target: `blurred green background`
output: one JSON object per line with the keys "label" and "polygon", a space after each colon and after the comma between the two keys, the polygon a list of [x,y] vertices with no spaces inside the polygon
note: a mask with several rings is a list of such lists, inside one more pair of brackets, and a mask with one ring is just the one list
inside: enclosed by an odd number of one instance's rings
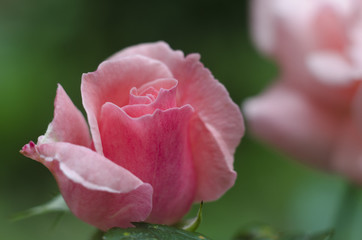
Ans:
{"label": "blurred green background", "polygon": [[[50,214],[15,222],[9,221],[9,217],[18,212],[50,200],[58,191],[54,179],[45,167],[19,154],[21,147],[30,140],[35,140],[44,133],[53,113],[53,104],[57,83],[61,83],[75,104],[83,111],[80,95],[81,73],[94,71],[100,62],[115,52],[125,47],[139,43],[163,40],[169,43],[173,49],[181,49],[186,53],[201,52],[202,61],[227,88],[235,102],[239,104],[246,98],[259,92],[278,75],[277,67],[269,60],[262,57],[254,48],[249,35],[247,1],[206,0],[160,1],[31,0],[0,0],[0,131],[1,135],[0,188],[0,239],[70,239],[85,240],[96,230],[69,214],[65,216],[54,226],[57,214]],[[334,221],[344,184],[341,179],[311,170],[252,139],[247,132],[236,154],[235,165],[238,175],[236,185],[218,201],[204,205],[204,220],[199,231],[215,239],[230,239],[239,228],[249,222],[266,222],[285,230],[305,231],[312,232],[329,228]]]}

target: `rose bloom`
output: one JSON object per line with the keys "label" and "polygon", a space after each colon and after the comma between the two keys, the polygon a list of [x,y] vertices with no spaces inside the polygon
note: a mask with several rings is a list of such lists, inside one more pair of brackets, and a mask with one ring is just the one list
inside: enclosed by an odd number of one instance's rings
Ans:
{"label": "rose bloom", "polygon": [[278,80],[258,96],[247,100],[244,104],[244,109],[251,131],[262,140],[311,165],[344,175],[357,182],[362,184],[362,93],[360,87],[360,83],[362,79],[362,1],[358,0],[254,0],[251,5],[252,15],[252,32],[256,44],[263,53],[276,60],[280,67],[280,75]]}
{"label": "rose bloom", "polygon": [[243,119],[238,106],[233,103],[226,90],[199,61],[200,56],[196,54],[185,55],[180,51],[174,51],[165,42],[159,42],[134,46],[119,52],[100,64],[97,71],[82,75],[81,93],[89,124],[90,134],[87,123],[81,113],[74,105],[60,85],[56,94],[54,117],[45,134],[39,137],[37,144],[31,142],[22,148],[21,153],[45,165],[54,175],[64,199],[72,212],[82,220],[103,230],[113,227],[130,227],[132,222],[144,221],[162,224],[172,224],[181,219],[195,202],[216,200],[226,192],[234,183],[236,176],[233,166],[233,155],[244,131]]}

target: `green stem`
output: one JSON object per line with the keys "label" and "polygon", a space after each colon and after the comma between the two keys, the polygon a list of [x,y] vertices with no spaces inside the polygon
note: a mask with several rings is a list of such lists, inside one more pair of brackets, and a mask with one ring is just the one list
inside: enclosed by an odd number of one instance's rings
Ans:
{"label": "green stem", "polygon": [[332,240],[362,240],[362,192],[359,186],[349,183],[346,187],[345,193],[342,201],[339,214],[336,222],[335,229],[335,233]]}

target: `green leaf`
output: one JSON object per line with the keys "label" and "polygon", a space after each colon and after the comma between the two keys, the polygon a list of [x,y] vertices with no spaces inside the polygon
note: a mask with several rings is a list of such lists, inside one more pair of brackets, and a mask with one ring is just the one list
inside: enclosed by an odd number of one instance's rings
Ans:
{"label": "green leaf", "polygon": [[62,196],[60,194],[54,198],[50,201],[42,205],[38,206],[32,208],[19,213],[12,217],[12,220],[15,221],[24,219],[35,216],[52,212],[69,212],[69,209],[66,204]]}
{"label": "green leaf", "polygon": [[177,228],[178,228],[191,232],[195,232],[199,226],[202,220],[202,214],[203,202],[201,202],[200,205],[197,215],[195,218],[185,220],[181,221],[174,226]]}
{"label": "green leaf", "polygon": [[262,224],[251,224],[241,229],[237,235],[235,236],[234,240],[279,240],[280,235],[278,231],[268,225]]}
{"label": "green leaf", "polygon": [[198,233],[190,232],[177,228],[164,225],[153,224],[143,223],[132,223],[137,227],[124,229],[116,228],[112,229],[105,233],[102,240],[211,240],[203,235]]}

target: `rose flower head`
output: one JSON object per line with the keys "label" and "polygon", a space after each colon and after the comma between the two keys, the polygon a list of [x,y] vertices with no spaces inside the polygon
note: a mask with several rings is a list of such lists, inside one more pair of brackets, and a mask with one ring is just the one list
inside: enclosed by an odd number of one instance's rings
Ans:
{"label": "rose flower head", "polygon": [[72,212],[82,220],[103,230],[115,227],[130,227],[132,222],[144,221],[161,224],[173,224],[180,220],[195,202],[216,200],[232,187],[237,176],[233,168],[233,156],[244,131],[243,119],[238,106],[233,103],[226,90],[199,61],[200,56],[196,54],[185,55],[180,51],[173,51],[164,41],[133,46],[119,52],[100,64],[97,71],[82,75],[81,91],[83,103],[88,119],[88,124],[80,112],[74,105],[61,86],[58,86],[55,102],[54,117],[45,134],[39,137],[37,144],[31,142],[22,148],[21,153],[45,165],[55,177],[63,197]]}
{"label": "rose flower head", "polygon": [[275,83],[258,96],[250,99],[244,103],[244,110],[251,130],[256,136],[302,161],[316,167],[341,174],[362,185],[362,92],[361,86],[362,76],[362,1],[358,0],[253,0],[252,5],[252,31],[255,42],[260,51],[277,61],[280,69],[280,75]]}

